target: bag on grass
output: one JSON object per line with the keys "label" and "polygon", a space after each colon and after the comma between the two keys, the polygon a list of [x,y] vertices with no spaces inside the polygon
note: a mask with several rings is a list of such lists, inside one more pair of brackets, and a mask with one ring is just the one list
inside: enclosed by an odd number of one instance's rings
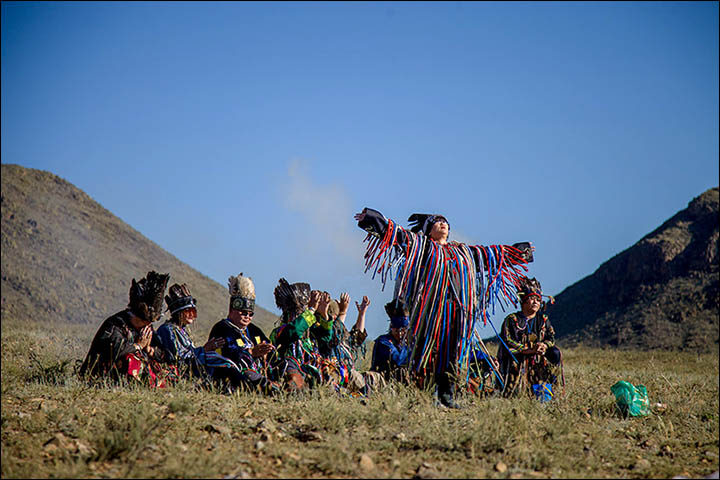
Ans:
{"label": "bag on grass", "polygon": [[545,403],[550,401],[553,397],[552,385],[548,383],[541,383],[532,385],[532,390],[536,398],[540,400],[541,403]]}
{"label": "bag on grass", "polygon": [[635,416],[645,416],[650,413],[649,406],[649,400],[646,387],[642,385],[635,386],[629,382],[623,381],[619,381],[611,387],[611,391],[615,395],[617,406],[624,415]]}

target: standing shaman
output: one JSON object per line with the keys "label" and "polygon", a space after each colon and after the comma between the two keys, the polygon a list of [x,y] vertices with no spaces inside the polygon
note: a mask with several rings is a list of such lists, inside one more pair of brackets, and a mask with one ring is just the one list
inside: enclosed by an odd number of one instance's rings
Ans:
{"label": "standing shaman", "polygon": [[489,308],[494,308],[495,300],[514,302],[514,291],[525,277],[520,269],[527,271],[526,263],[533,261],[531,244],[526,242],[517,244],[481,246],[448,241],[449,223],[443,215],[414,214],[409,217],[411,228],[407,231],[377,211],[367,208],[355,215],[359,227],[367,231],[366,271],[372,269],[374,274],[379,273],[384,284],[393,266],[397,266],[395,300],[409,308],[409,342],[412,347],[410,370],[420,385],[437,383],[439,403],[449,408],[461,408],[454,400],[455,383],[458,375],[467,365],[477,318],[481,316],[486,321]]}

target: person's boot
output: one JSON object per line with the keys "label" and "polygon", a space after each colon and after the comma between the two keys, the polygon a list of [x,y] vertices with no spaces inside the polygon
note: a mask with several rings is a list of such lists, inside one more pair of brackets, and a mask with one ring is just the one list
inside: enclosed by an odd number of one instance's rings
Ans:
{"label": "person's boot", "polygon": [[456,409],[462,409],[463,407],[458,404],[454,399],[454,386],[449,386],[443,383],[440,383],[436,391],[437,398],[435,403],[437,407],[442,407]]}
{"label": "person's boot", "polygon": [[439,400],[441,405],[448,408],[457,409],[462,409],[463,407],[454,400],[452,392],[446,392],[439,395]]}

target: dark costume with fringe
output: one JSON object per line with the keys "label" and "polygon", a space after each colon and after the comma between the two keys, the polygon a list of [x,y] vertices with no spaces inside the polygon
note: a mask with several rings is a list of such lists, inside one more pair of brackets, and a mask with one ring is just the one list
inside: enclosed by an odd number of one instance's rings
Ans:
{"label": "dark costume with fringe", "polygon": [[108,377],[115,380],[128,377],[146,382],[152,387],[164,387],[167,379],[176,378],[176,371],[169,366],[167,357],[157,334],[153,330],[150,345],[153,350],[152,356],[137,345],[142,331],[133,326],[131,319],[135,316],[145,321],[149,325],[160,317],[162,310],[163,295],[169,278],[169,274],[162,274],[152,271],[139,281],[133,279],[130,290],[128,308],[109,317],[102,323],[94,337],[87,355],[79,370],[79,376],[90,378]]}
{"label": "dark costume with fringe", "polygon": [[79,375],[93,378],[108,377],[114,380],[130,377],[146,382],[152,387],[164,385],[156,377],[165,377],[171,374],[167,368],[168,358],[163,350],[161,341],[154,331],[150,345],[154,348],[154,355],[150,356],[135,343],[141,332],[135,329],[129,321],[133,314],[128,310],[123,310],[108,318],[102,323],[93,339],[88,353],[79,370]]}

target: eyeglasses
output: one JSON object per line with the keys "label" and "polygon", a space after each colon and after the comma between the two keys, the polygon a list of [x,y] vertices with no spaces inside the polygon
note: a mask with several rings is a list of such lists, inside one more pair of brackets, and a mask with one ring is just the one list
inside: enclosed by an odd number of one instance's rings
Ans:
{"label": "eyeglasses", "polygon": [[253,317],[254,316],[254,312],[252,311],[240,311],[240,315],[245,316]]}

